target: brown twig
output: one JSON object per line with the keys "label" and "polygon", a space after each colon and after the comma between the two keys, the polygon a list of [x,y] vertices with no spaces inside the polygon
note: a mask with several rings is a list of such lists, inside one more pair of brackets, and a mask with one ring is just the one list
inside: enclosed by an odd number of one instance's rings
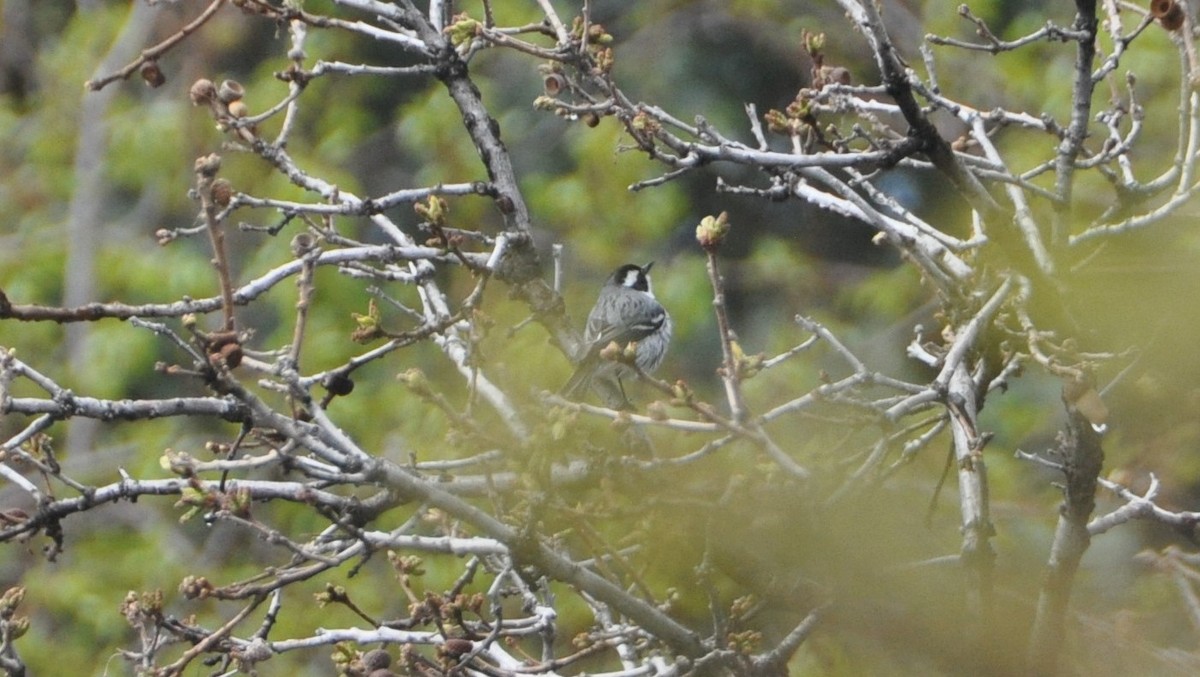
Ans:
{"label": "brown twig", "polygon": [[221,157],[215,154],[196,159],[195,170],[197,177],[196,190],[201,203],[202,211],[214,254],[214,264],[217,271],[222,303],[223,321],[222,329],[226,332],[235,331],[233,286],[226,249],[224,229],[218,215],[218,205],[214,195],[215,177],[220,167]]}
{"label": "brown twig", "polygon": [[160,57],[210,20],[227,0],[214,0],[201,15],[159,44],[142,51],[138,58],[113,74],[85,82],[85,88],[91,91],[97,91],[117,80],[126,80],[141,68],[143,64],[156,61]]}
{"label": "brown twig", "polygon": [[201,654],[207,651],[220,640],[230,634],[234,627],[243,620],[266,599],[266,595],[260,595],[255,598],[226,623],[187,651],[174,663],[164,668],[161,673],[168,676],[181,675],[188,664]]}

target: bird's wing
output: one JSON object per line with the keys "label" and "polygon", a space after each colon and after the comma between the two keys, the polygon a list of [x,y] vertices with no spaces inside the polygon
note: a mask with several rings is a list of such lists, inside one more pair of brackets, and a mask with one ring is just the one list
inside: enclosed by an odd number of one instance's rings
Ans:
{"label": "bird's wing", "polygon": [[[585,329],[585,341],[587,347],[572,376],[560,391],[566,397],[573,399],[577,397],[590,386],[595,371],[601,361],[599,353],[610,343],[615,342],[620,345],[642,340],[661,328],[666,321],[667,315],[665,309],[650,296],[629,296],[624,304],[616,303],[606,308],[595,308],[589,316]],[[630,292],[630,294],[641,294],[641,292]]]}
{"label": "bird's wing", "polygon": [[642,340],[661,328],[666,320],[667,315],[665,309],[656,301],[649,297],[633,299],[631,303],[623,307],[619,306],[609,313],[595,313],[589,317],[585,332],[585,339],[588,345],[587,355],[597,353],[610,343],[615,342],[620,345]]}

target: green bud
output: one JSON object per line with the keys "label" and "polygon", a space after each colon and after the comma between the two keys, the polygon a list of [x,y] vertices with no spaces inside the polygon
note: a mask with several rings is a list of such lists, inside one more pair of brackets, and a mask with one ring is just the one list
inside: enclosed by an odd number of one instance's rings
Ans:
{"label": "green bud", "polygon": [[730,228],[727,212],[721,212],[717,217],[705,216],[696,229],[696,237],[701,247],[710,252],[719,247]]}
{"label": "green bud", "polygon": [[483,26],[478,21],[461,14],[457,21],[444,29],[452,45],[457,47],[467,42],[475,37]]}

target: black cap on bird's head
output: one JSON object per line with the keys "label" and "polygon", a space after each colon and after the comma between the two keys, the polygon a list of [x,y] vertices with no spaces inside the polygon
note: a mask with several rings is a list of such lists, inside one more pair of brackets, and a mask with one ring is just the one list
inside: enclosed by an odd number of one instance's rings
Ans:
{"label": "black cap on bird's head", "polygon": [[625,287],[644,292],[651,293],[651,286],[649,272],[654,263],[653,261],[641,267],[635,264],[625,264],[618,268],[609,278],[607,284]]}

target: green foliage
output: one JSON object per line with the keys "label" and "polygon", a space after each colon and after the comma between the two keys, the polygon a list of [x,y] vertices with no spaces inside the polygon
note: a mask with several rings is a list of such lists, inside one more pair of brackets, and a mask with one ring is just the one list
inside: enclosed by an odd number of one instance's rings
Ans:
{"label": "green foliage", "polygon": [[605,120],[594,130],[575,123],[567,132],[566,140],[572,164],[577,172],[546,174],[536,172],[527,174],[523,183],[532,212],[542,214],[559,239],[567,243],[569,256],[581,261],[591,262],[592,271],[606,274],[628,260],[629,252],[645,251],[646,262],[654,258],[656,252],[646,249],[643,243],[660,241],[685,214],[684,194],[671,184],[636,194],[636,198],[611,199],[615,195],[627,195],[628,186],[653,176],[644,161],[632,152],[620,152],[624,134],[615,121]]}
{"label": "green foliage", "polygon": [[144,191],[167,198],[170,208],[184,208],[185,192],[167,188],[188,180],[186,158],[178,146],[162,141],[182,138],[192,112],[187,110],[183,99],[167,100],[159,98],[136,100],[132,97],[119,97],[110,115],[108,145],[119,152],[112,153],[112,161],[105,164],[104,170],[108,183],[115,189],[137,194]]}
{"label": "green foliage", "polygon": [[459,111],[440,87],[428,86],[411,102],[400,107],[396,112],[396,140],[404,155],[420,168],[414,180],[418,185],[457,181],[479,176],[478,155],[470,140],[462,134],[458,125]]}

